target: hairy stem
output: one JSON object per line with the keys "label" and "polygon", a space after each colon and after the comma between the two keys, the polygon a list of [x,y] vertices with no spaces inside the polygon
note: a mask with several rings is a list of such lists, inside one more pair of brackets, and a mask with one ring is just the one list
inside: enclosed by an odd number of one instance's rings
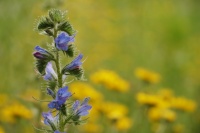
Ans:
{"label": "hairy stem", "polygon": [[[60,59],[59,52],[57,49],[56,54],[56,58],[55,62],[57,70],[58,80],[58,88],[62,88],[63,83],[62,82],[62,74],[60,70],[60,66],[61,68],[60,63]],[[63,118],[61,110],[59,113],[59,129],[62,133],[64,131]],[[57,36],[57,26],[55,26],[54,31],[54,41]]]}

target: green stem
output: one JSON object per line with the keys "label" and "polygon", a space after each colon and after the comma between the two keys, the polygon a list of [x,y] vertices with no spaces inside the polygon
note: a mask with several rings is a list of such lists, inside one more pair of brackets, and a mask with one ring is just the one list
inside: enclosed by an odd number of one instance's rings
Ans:
{"label": "green stem", "polygon": [[[57,70],[58,80],[58,88],[62,88],[63,83],[62,82],[62,74],[60,70],[60,59],[59,52],[57,49],[56,54],[56,61],[55,62]],[[61,110],[59,113],[59,129],[62,133],[64,131],[63,118]],[[55,25],[54,32],[54,41],[57,36],[57,28]]]}
{"label": "green stem", "polygon": [[61,88],[62,88],[62,75],[60,71],[60,64],[59,51],[56,51],[56,65],[58,78],[58,87]]}

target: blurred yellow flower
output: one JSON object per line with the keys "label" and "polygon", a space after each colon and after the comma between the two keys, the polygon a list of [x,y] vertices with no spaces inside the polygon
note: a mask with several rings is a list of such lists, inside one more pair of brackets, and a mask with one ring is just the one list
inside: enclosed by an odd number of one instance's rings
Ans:
{"label": "blurred yellow flower", "polygon": [[169,101],[173,99],[174,96],[173,91],[167,88],[162,88],[164,89],[160,89],[158,92],[158,95],[164,100],[165,100]]}
{"label": "blurred yellow flower", "polygon": [[143,80],[145,82],[155,84],[159,82],[160,82],[161,77],[160,76],[158,73],[153,72],[146,69],[141,68],[137,68],[134,72],[136,77],[139,79]]}
{"label": "blurred yellow flower", "polygon": [[150,108],[148,112],[148,116],[151,121],[156,121],[165,120],[169,122],[171,122],[175,121],[176,117],[176,116],[175,112],[169,109],[164,109],[156,107],[152,108]]}
{"label": "blurred yellow flower", "polygon": [[1,111],[2,117],[1,115],[1,120],[3,120],[3,122],[15,123],[18,118],[31,119],[33,116],[32,112],[26,108],[26,107],[21,104],[17,102],[10,104],[2,108]]}
{"label": "blurred yellow flower", "polygon": [[155,106],[158,105],[159,101],[159,97],[155,95],[143,93],[144,92],[139,92],[138,94],[137,92],[136,99],[140,104],[142,104],[151,106]]}
{"label": "blurred yellow flower", "polygon": [[184,111],[192,112],[195,111],[197,105],[196,102],[195,102],[191,100],[185,99],[187,98],[178,97],[176,98],[174,98],[171,103],[172,108],[178,109]]}
{"label": "blurred yellow flower", "polygon": [[0,128],[0,133],[5,133],[4,129],[1,127]]}
{"label": "blurred yellow flower", "polygon": [[120,118],[120,119],[116,121],[115,125],[117,129],[117,130],[122,131],[130,129],[133,123],[133,122],[130,118],[126,117],[124,117]]}
{"label": "blurred yellow flower", "polygon": [[100,107],[100,111],[105,114],[108,118],[112,120],[116,120],[121,118],[125,116],[128,112],[128,108],[124,105],[118,103],[108,102],[104,102],[106,103],[102,103],[102,105]]}
{"label": "blurred yellow flower", "polygon": [[102,70],[98,71],[91,75],[90,78],[94,83],[101,84],[108,88],[108,89],[121,92],[127,92],[130,88],[130,84],[119,76],[118,74],[113,71],[109,70]]}
{"label": "blurred yellow flower", "polygon": [[96,91],[93,87],[86,83],[78,82],[77,82],[75,83],[70,84],[69,88],[72,93],[74,93],[73,97],[77,99],[82,100],[84,98],[89,96],[91,99],[90,98],[91,102],[98,102],[103,100],[103,96],[100,92]]}

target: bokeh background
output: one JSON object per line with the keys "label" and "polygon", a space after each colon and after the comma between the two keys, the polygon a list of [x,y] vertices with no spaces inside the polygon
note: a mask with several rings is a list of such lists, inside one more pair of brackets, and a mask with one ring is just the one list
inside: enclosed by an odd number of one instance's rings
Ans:
{"label": "bokeh background", "polygon": [[[46,43],[52,41],[45,36],[40,35],[34,29],[37,19],[41,16],[47,14],[48,9],[53,8],[58,8],[64,10],[68,10],[68,17],[73,26],[78,32],[76,36],[76,45],[80,51],[84,54],[87,59],[84,63],[86,82],[81,82],[75,81],[75,86],[81,83],[80,88],[87,84],[94,90],[106,101],[122,104],[128,110],[125,117],[129,118],[128,124],[122,125],[125,130],[116,129],[116,119],[106,123],[109,118],[105,118],[89,125],[95,125],[90,127],[92,133],[98,132],[111,133],[148,133],[161,133],[160,129],[161,122],[152,122],[145,111],[149,109],[145,109],[146,104],[138,102],[137,95],[140,91],[147,94],[157,95],[162,88],[167,88],[171,95],[188,99],[190,99],[194,107],[190,112],[182,111],[176,112],[176,120],[169,121],[163,120],[166,127],[164,132],[187,133],[200,133],[200,112],[198,106],[200,100],[199,96],[200,92],[200,25],[200,1],[196,0],[120,0],[102,0],[98,1],[92,0],[56,0],[0,0],[0,58],[1,62],[0,69],[0,107],[4,117],[0,118],[1,129],[0,132],[12,132],[21,133],[34,132],[33,124],[37,127],[38,121],[42,120],[37,115],[41,107],[32,98],[32,96],[39,97],[40,86],[44,86],[41,78],[34,72],[34,59],[32,55],[35,45],[41,45],[45,47]],[[109,76],[109,72],[116,74],[128,84],[123,92],[116,89],[107,89],[110,87],[95,80],[94,73],[105,71],[105,73],[98,75],[104,77]],[[110,106],[105,103],[94,102],[96,108],[105,108],[102,106]],[[159,77],[155,82],[151,83],[151,72]],[[145,75],[145,71],[150,71],[150,78],[141,78]],[[76,128],[71,132],[87,132],[81,129]],[[188,104],[182,102],[183,106],[188,107]],[[117,81],[111,81],[114,85]],[[21,110],[21,113],[13,110]],[[112,74],[109,79],[113,79]],[[144,115],[139,113],[144,112]]]}

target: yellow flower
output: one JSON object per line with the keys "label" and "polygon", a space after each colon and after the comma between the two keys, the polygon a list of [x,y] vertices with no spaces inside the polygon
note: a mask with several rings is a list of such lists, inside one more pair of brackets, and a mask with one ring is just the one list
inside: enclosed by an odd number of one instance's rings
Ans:
{"label": "yellow flower", "polygon": [[8,105],[1,109],[2,119],[0,119],[5,121],[3,122],[15,123],[17,119],[18,118],[31,119],[33,116],[32,112],[29,110],[24,106],[23,105],[16,102],[17,103],[13,103]]}
{"label": "yellow flower", "polygon": [[159,82],[161,78],[159,74],[142,68],[137,68],[134,73],[135,73],[135,76],[139,79],[143,80],[145,82],[155,84]]}
{"label": "yellow flower", "polygon": [[148,94],[141,92],[136,95],[136,100],[141,104],[152,106],[154,106],[158,105],[160,101],[159,102],[159,97],[155,95]]}
{"label": "yellow flower", "polygon": [[133,123],[131,119],[126,117],[124,117],[120,118],[120,119],[116,121],[115,125],[117,129],[117,130],[122,131],[127,130],[131,128],[132,124]]}
{"label": "yellow flower", "polygon": [[105,114],[108,118],[112,120],[116,120],[121,118],[125,116],[128,112],[128,108],[125,106],[121,104],[117,103],[109,102],[104,102],[106,103],[102,103],[99,109],[100,109],[101,112]]}
{"label": "yellow flower", "polygon": [[162,88],[164,89],[159,90],[158,94],[161,98],[162,96],[162,99],[169,101],[172,100],[173,96],[174,98],[173,91],[167,88]]}
{"label": "yellow flower", "polygon": [[178,109],[184,111],[193,112],[196,108],[197,105],[196,102],[195,102],[191,100],[185,99],[187,98],[178,97],[176,98],[174,98],[171,103],[172,108]]}
{"label": "yellow flower", "polygon": [[0,133],[5,133],[4,129],[1,127],[0,128]]}
{"label": "yellow flower", "polygon": [[94,83],[101,84],[108,88],[108,89],[121,92],[127,92],[129,89],[130,88],[130,84],[119,76],[119,75],[114,72],[110,70],[101,70],[91,75],[90,78]]}
{"label": "yellow flower", "polygon": [[164,109],[156,107],[152,108],[148,111],[148,116],[150,120],[155,121],[165,120],[169,122],[171,122],[175,121],[176,117],[175,111],[174,113],[172,110],[168,109]]}
{"label": "yellow flower", "polygon": [[89,96],[91,98],[91,102],[96,102],[101,101],[103,100],[103,96],[100,92],[96,91],[93,87],[88,84],[79,82],[75,82],[77,83],[72,83],[69,88],[72,93],[74,93],[73,97],[77,99],[82,100],[84,98]]}

